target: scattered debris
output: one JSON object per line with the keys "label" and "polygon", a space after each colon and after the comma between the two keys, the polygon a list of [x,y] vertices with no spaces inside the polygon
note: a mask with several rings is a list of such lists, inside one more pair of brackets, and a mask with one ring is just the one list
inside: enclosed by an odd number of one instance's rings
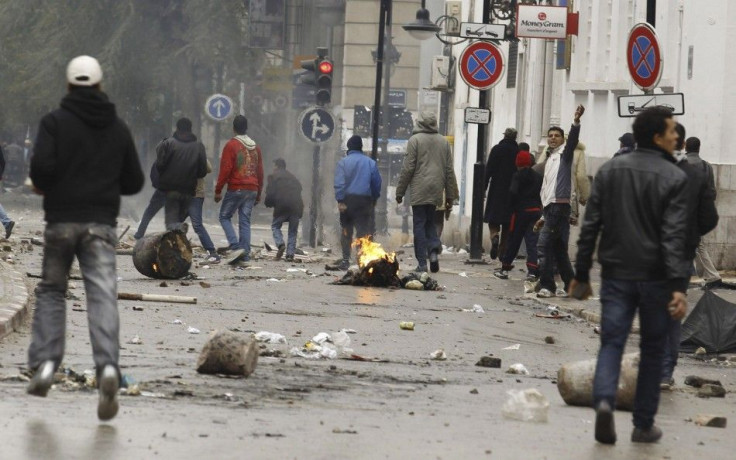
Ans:
{"label": "scattered debris", "polygon": [[344,430],[336,428],[335,427],[332,431],[333,433],[338,434],[358,434],[358,432],[354,430]]}
{"label": "scattered debris", "polygon": [[519,363],[514,363],[516,364],[511,365],[507,371],[505,372],[509,374],[524,375],[529,375],[529,371],[528,370],[523,364]]}
{"label": "scattered debris", "polygon": [[176,319],[172,321],[172,325],[173,324],[181,325],[184,324],[182,320],[178,319]]}
{"label": "scattered debris", "polygon": [[466,277],[467,278],[468,276],[466,272],[461,272],[457,274],[462,277]]}
{"label": "scattered debris", "polygon": [[129,344],[133,344],[138,345],[143,344],[143,342],[141,338],[137,335],[127,342]]}
{"label": "scattered debris", "polygon": [[[593,403],[593,381],[597,359],[592,359],[565,364],[558,370],[557,386],[561,397],[568,405],[592,407]],[[623,355],[619,380],[616,396],[616,409],[632,411],[636,390],[639,362],[639,353],[630,353]]]}
{"label": "scattered debris", "polygon": [[548,418],[548,411],[550,404],[545,396],[535,389],[527,389],[525,390],[511,390],[507,392],[509,398],[503,406],[502,413],[504,417],[523,421],[540,422],[547,422]]}
{"label": "scattered debris", "polygon": [[232,333],[228,331],[219,331],[214,333],[204,346],[197,361],[197,372],[204,374],[242,375],[246,377],[254,372],[258,359],[258,347],[256,341]]}
{"label": "scattered debris", "polygon": [[547,306],[547,314],[553,316],[558,316],[560,315],[560,311],[558,306],[554,305],[549,305],[551,306]]}
{"label": "scattered debris", "polygon": [[478,390],[474,388],[475,389],[470,390],[470,392],[468,393],[473,394],[479,394]]}
{"label": "scattered debris", "polygon": [[433,360],[443,361],[447,359],[447,356],[443,349],[439,349],[434,351],[430,354],[430,358]]}
{"label": "scattered debris", "polygon": [[697,388],[699,388],[707,384],[713,385],[722,386],[721,382],[717,380],[713,380],[693,375],[691,375],[686,377],[684,381],[685,385],[691,386]]}
{"label": "scattered debris", "polygon": [[595,326],[593,330],[594,333],[600,335],[601,331],[601,330],[600,326]]}
{"label": "scattered debris", "polygon": [[503,350],[519,350],[521,346],[521,344],[516,344],[503,348]]}
{"label": "scattered debris", "polygon": [[545,343],[550,344],[555,344],[555,338],[552,336],[546,336],[544,340],[545,340]]}
{"label": "scattered debris", "polygon": [[188,333],[191,334],[200,334],[200,330],[191,326],[189,326],[187,330]]}
{"label": "scattered debris", "polygon": [[695,351],[695,355],[705,355],[707,352],[705,348],[703,347],[698,347]]}
{"label": "scattered debris", "polygon": [[694,421],[696,425],[708,427],[726,428],[727,422],[727,418],[723,416],[718,416],[705,414],[697,415]]}
{"label": "scattered debris", "polygon": [[280,334],[264,331],[262,331],[255,334],[255,338],[258,342],[262,342],[272,344],[287,344],[286,337]]}
{"label": "scattered debris", "polygon": [[483,356],[475,365],[480,367],[495,368],[500,368],[502,363],[502,359],[490,356]]}
{"label": "scattered debris", "polygon": [[424,290],[424,285],[418,280],[411,280],[404,284],[404,288],[412,290]]}
{"label": "scattered debris", "polygon": [[726,391],[723,387],[719,385],[707,384],[703,384],[699,389],[696,396],[703,398],[716,397],[721,398],[725,398]]}
{"label": "scattered debris", "polygon": [[474,304],[472,308],[468,309],[462,309],[463,312],[486,313],[485,312],[481,305],[477,304]]}
{"label": "scattered debris", "polygon": [[203,288],[211,288],[211,284],[208,283],[203,281],[200,281],[199,285]]}
{"label": "scattered debris", "polygon": [[399,325],[400,329],[405,330],[409,330],[413,331],[414,329],[414,322],[407,321],[403,321],[399,323]]}
{"label": "scattered debris", "polygon": [[178,296],[170,295],[143,294],[127,293],[118,292],[118,299],[121,300],[145,301],[150,302],[167,302],[178,303],[197,304],[197,298],[195,297]]}
{"label": "scattered debris", "polygon": [[132,309],[134,311],[144,311],[144,308],[141,306],[133,306]]}

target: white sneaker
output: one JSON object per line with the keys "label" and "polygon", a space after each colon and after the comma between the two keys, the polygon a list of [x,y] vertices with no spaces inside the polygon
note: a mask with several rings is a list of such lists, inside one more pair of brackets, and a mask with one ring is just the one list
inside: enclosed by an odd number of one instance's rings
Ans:
{"label": "white sneaker", "polygon": [[558,288],[556,291],[555,295],[556,297],[567,298],[568,296],[567,292],[563,289],[562,288]]}
{"label": "white sneaker", "polygon": [[118,397],[119,381],[119,376],[114,366],[110,365],[106,365],[100,375],[99,387],[98,418],[103,421],[109,420],[115,417],[119,409]]}
{"label": "white sneaker", "polygon": [[543,288],[537,293],[537,297],[540,298],[550,298],[555,297],[555,294],[553,293],[549,290],[545,288]]}

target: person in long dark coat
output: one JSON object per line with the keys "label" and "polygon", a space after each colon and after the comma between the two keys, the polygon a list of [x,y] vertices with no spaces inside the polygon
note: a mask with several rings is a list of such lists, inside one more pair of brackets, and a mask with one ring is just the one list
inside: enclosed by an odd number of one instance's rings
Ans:
{"label": "person in long dark coat", "polygon": [[512,210],[510,202],[509,191],[512,177],[516,171],[515,161],[518,152],[517,135],[517,130],[513,128],[507,128],[504,133],[504,139],[492,148],[487,161],[485,171],[485,185],[483,189],[488,188],[484,220],[489,226],[491,241],[490,257],[495,260],[499,255],[505,253],[508,236],[508,228],[511,218]]}

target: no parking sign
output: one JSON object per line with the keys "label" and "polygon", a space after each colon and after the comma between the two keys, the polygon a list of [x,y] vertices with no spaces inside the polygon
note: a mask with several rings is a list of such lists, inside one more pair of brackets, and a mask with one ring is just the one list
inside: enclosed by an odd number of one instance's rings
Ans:
{"label": "no parking sign", "polygon": [[655,31],[648,23],[638,23],[631,30],[627,44],[626,53],[629,72],[635,84],[644,91],[649,91],[655,88],[658,84],[661,77],[663,68],[661,50]]}
{"label": "no parking sign", "polygon": [[459,60],[459,66],[460,74],[465,83],[474,88],[480,90],[485,90],[489,89],[499,82],[504,70],[504,59],[501,50],[493,43],[478,41],[466,47],[461,54]]}

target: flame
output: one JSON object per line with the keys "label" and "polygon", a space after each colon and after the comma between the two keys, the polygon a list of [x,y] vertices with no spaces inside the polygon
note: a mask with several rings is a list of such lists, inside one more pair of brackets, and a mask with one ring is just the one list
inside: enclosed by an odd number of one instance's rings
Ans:
{"label": "flame", "polygon": [[155,262],[154,264],[153,262],[152,267],[154,271],[154,272],[158,272],[159,270],[158,271],[158,266]]}
{"label": "flame", "polygon": [[395,259],[395,253],[388,253],[382,248],[380,244],[372,241],[368,238],[358,238],[353,242],[352,246],[358,248],[358,264],[360,268],[365,267],[370,261],[381,259],[386,259],[388,262],[393,263]]}

